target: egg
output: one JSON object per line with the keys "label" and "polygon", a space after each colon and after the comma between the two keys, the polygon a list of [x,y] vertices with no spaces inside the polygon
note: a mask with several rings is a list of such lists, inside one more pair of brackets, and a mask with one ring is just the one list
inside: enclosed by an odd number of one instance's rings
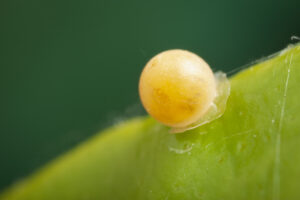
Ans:
{"label": "egg", "polygon": [[146,65],[142,72],[139,83],[139,92],[140,98],[144,107],[149,114],[158,121],[168,126],[173,127],[182,128],[194,123],[208,111],[213,102],[213,101],[217,94],[217,86],[214,74],[208,64],[201,58],[197,55],[191,52],[184,50],[176,49],[162,52],[152,58]]}

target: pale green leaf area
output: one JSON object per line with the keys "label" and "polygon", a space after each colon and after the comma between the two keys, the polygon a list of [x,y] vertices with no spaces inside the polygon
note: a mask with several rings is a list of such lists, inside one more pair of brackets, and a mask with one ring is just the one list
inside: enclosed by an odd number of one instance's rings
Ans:
{"label": "pale green leaf area", "polygon": [[198,128],[179,134],[170,134],[169,129],[149,117],[142,117],[129,120],[106,130],[55,160],[28,178],[17,183],[3,193],[0,199],[47,200],[71,200],[75,199],[124,200],[146,199],[157,200],[165,199],[174,200],[193,200],[197,199],[212,200],[228,199],[279,200],[300,200],[300,45],[290,47],[270,58],[244,70],[231,78],[231,92],[224,115],[219,119]]}

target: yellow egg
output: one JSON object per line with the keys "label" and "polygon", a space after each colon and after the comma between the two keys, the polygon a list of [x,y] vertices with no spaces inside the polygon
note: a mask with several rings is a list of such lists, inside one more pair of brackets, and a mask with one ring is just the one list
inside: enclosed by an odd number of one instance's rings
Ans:
{"label": "yellow egg", "polygon": [[198,120],[207,112],[213,103],[213,101],[217,94],[216,84],[216,80],[212,71],[207,63],[201,58],[195,54],[189,51],[176,49],[162,52],[151,59],[146,65],[141,75],[139,83],[139,92],[142,103],[144,107],[151,116],[160,122],[168,126],[178,128],[185,127],[196,122]]}

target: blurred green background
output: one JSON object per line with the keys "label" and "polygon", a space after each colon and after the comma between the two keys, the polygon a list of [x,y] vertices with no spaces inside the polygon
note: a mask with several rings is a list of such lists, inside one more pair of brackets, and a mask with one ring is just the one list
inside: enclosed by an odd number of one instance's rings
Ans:
{"label": "blurred green background", "polygon": [[123,1],[101,0],[72,1],[60,0],[45,1],[35,0],[1,0],[0,5],[0,155],[0,190],[32,172],[53,158],[94,134],[101,129],[132,116],[144,114],[138,99],[137,87],[139,75],[146,62],[155,54],[166,49],[178,48],[187,49],[200,55],[216,70],[229,71],[257,59],[282,49],[289,43],[292,35],[300,35],[300,1],[199,1],[176,0],[160,1]]}

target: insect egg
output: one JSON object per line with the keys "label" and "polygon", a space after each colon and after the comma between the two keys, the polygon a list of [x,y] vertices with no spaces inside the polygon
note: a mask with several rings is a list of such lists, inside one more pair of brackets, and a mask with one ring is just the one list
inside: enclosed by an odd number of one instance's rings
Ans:
{"label": "insect egg", "polygon": [[[224,74],[216,76],[212,71],[207,63],[201,58],[195,54],[189,51],[176,49],[165,51],[153,57],[146,65],[141,75],[139,83],[139,93],[143,106],[150,115],[158,121],[172,128],[171,132],[182,132],[210,121],[219,116],[223,109],[218,109],[218,102],[215,102],[218,96],[226,97],[225,104],[227,99],[230,87],[225,75],[224,80]],[[224,99],[220,106],[224,108]],[[222,81],[219,80],[221,76]]]}

